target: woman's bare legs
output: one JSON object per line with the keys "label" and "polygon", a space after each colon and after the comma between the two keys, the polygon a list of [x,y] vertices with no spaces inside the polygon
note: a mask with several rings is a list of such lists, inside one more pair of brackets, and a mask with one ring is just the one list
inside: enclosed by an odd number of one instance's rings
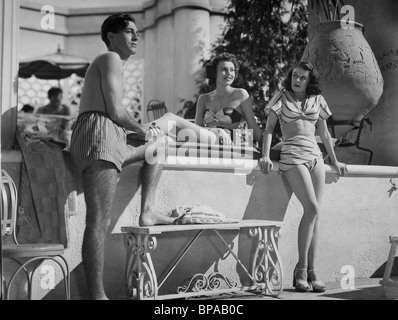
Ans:
{"label": "woman's bare legs", "polygon": [[175,136],[177,133],[179,141],[186,141],[185,137],[188,136],[190,142],[198,142],[208,144],[214,144],[217,140],[217,136],[213,133],[208,130],[172,113],[169,112],[160,118],[149,123],[142,125],[146,128],[149,128],[150,126],[155,125],[159,127],[165,134],[176,140]]}
{"label": "woman's bare legs", "polygon": [[[317,164],[311,173],[311,176],[316,196],[318,205],[319,206],[322,200],[325,182],[325,174],[323,161],[318,160]],[[308,255],[308,270],[315,270],[316,266],[318,234],[318,229],[319,219],[316,219],[313,232],[313,236],[309,250]],[[316,272],[312,271],[310,275],[312,280],[316,280]]]}
{"label": "woman's bare legs", "polygon": [[[284,174],[286,178],[296,196],[302,205],[304,210],[303,216],[300,223],[298,233],[298,246],[299,260],[296,268],[306,270],[308,266],[309,256],[309,249],[312,243],[314,249],[316,248],[317,234],[314,230],[318,217],[319,209],[317,198],[312,179],[311,174],[305,166],[300,165],[289,170]],[[297,275],[298,279],[306,280],[306,272]],[[312,260],[315,255],[315,250],[312,250]]]}

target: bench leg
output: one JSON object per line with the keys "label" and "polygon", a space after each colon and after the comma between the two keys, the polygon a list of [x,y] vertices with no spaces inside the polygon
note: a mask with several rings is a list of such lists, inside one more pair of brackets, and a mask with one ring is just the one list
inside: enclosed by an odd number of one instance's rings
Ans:
{"label": "bench leg", "polygon": [[391,244],[388,257],[387,262],[383,276],[383,278],[380,282],[381,286],[381,294],[384,298],[388,298],[390,294],[394,293],[395,297],[397,292],[393,290],[397,287],[398,283],[397,281],[393,281],[391,278],[391,274],[394,261],[397,251],[398,244],[398,240],[392,237],[390,237],[390,244]]}
{"label": "bench leg", "polygon": [[265,294],[269,294],[276,297],[283,291],[283,271],[281,259],[276,241],[279,236],[279,228],[274,227],[268,228],[258,228],[252,228],[250,231],[250,235],[257,238],[257,246],[253,256],[252,267],[252,275],[257,284],[264,283],[265,287]]}
{"label": "bench leg", "polygon": [[396,255],[398,242],[391,242],[391,246],[390,249],[386,266],[383,277],[383,283],[385,283],[385,284],[391,281],[391,279],[390,278],[393,265],[394,259]]}
{"label": "bench leg", "polygon": [[150,251],[156,249],[157,245],[157,241],[156,238],[149,235],[133,234],[127,234],[125,238],[125,242],[128,250],[127,257],[125,274],[127,295],[130,300],[146,300],[151,299],[156,300],[158,296],[158,289],[157,276],[151,258]]}
{"label": "bench leg", "polygon": [[249,287],[239,287],[237,282],[232,280],[218,272],[214,272],[208,275],[200,274],[194,275],[190,280],[188,285],[182,286],[178,286],[176,294],[166,295],[159,297],[159,289],[170,274],[174,271],[175,267],[184,256],[198,237],[202,234],[203,230],[199,232],[188,246],[182,253],[159,285],[157,276],[151,258],[150,252],[158,247],[156,237],[149,235],[130,233],[126,234],[125,241],[128,250],[125,273],[127,295],[130,300],[145,300],[152,299],[154,300],[172,298],[186,298],[204,295],[211,295],[227,293],[231,293],[243,290],[257,291],[261,290],[267,294],[277,297],[281,292],[283,288],[283,270],[276,240],[279,236],[279,227],[254,227],[250,229],[250,235],[255,241],[255,251],[252,261],[252,269],[250,273],[243,264],[227,242],[217,230],[213,230],[224,244],[227,249],[251,280],[253,284]]}

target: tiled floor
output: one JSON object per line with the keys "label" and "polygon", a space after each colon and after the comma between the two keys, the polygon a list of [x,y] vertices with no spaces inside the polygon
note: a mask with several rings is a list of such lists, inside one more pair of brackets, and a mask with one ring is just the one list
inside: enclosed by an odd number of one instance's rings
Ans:
{"label": "tiled floor", "polygon": [[265,300],[270,299],[283,301],[281,300],[398,300],[398,286],[387,298],[383,297],[381,285],[379,284],[380,278],[373,278],[369,279],[356,279],[355,284],[355,289],[342,289],[340,283],[327,283],[328,290],[323,293],[315,293],[311,292],[305,293],[296,292],[293,287],[286,287],[277,299],[270,296],[247,294],[236,296],[226,296],[218,297],[217,300],[227,299],[228,300]]}

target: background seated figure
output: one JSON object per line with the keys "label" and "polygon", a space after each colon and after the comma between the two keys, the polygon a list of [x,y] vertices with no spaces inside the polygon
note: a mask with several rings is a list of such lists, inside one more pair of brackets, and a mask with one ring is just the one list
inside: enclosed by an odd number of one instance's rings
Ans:
{"label": "background seated figure", "polygon": [[53,87],[48,90],[48,98],[50,101],[48,104],[42,107],[38,108],[37,112],[35,113],[40,114],[48,114],[59,115],[70,116],[71,112],[70,108],[66,105],[62,103],[63,96],[63,92],[61,88]]}
{"label": "background seated figure", "polygon": [[65,142],[69,147],[70,143],[71,133],[73,122],[71,118],[72,112],[70,108],[66,105],[62,103],[63,96],[63,92],[61,88],[55,87],[51,87],[48,92],[48,98],[50,101],[48,104],[42,107],[38,108],[36,114],[40,114],[53,115],[61,116],[54,126],[51,132],[54,137],[59,139]]}

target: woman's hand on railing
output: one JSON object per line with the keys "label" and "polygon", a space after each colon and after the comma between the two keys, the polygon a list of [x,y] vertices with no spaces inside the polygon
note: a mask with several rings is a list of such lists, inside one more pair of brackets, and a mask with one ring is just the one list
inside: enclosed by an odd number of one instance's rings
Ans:
{"label": "woman's hand on railing", "polygon": [[273,167],[273,163],[269,157],[261,157],[258,161],[258,165],[260,169],[263,173],[267,175],[272,171]]}
{"label": "woman's hand on railing", "polygon": [[219,138],[219,143],[223,145],[230,146],[232,145],[232,142],[231,135],[223,129],[219,128],[218,134]]}
{"label": "woman's hand on railing", "polygon": [[347,167],[348,166],[344,163],[336,161],[333,165],[337,172],[340,176],[344,176],[347,171],[348,173]]}

